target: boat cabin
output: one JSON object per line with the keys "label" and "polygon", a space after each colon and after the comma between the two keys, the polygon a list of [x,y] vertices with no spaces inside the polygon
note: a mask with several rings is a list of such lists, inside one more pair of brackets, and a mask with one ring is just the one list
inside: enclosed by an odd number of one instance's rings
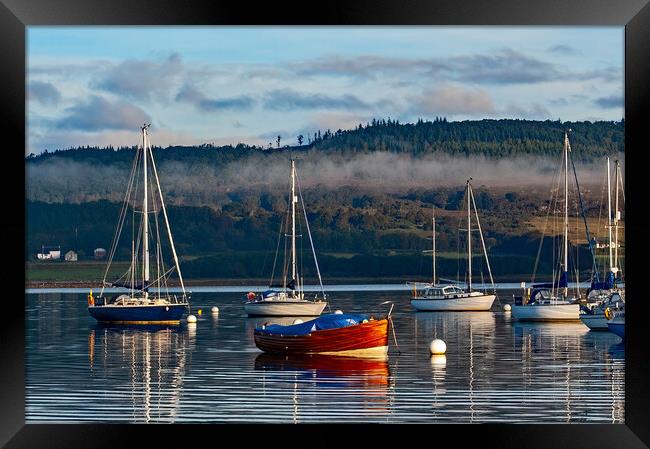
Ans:
{"label": "boat cabin", "polygon": [[443,299],[453,297],[456,295],[461,295],[466,293],[462,288],[454,285],[449,285],[444,287],[436,286],[427,287],[424,291],[422,296],[430,298],[438,298]]}

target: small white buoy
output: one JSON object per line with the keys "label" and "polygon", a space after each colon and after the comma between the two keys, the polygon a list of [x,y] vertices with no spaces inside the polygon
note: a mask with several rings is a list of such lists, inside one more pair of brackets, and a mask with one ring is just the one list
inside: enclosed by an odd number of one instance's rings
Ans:
{"label": "small white buoy", "polygon": [[337,310],[333,313],[336,314],[343,314],[343,312],[339,309],[340,310]]}
{"label": "small white buoy", "polygon": [[511,305],[509,304],[505,304],[503,308],[504,311],[506,312],[510,312],[511,310]]}
{"label": "small white buoy", "polygon": [[187,323],[196,323],[197,321],[197,320],[196,316],[192,315],[188,315],[187,319]]}
{"label": "small white buoy", "polygon": [[211,312],[214,314],[218,314],[219,312],[219,308],[217,306],[213,306],[211,309]]}
{"label": "small white buoy", "polygon": [[298,324],[303,323],[303,320],[299,319],[295,319],[293,322],[293,324]]}
{"label": "small white buoy", "polygon": [[443,340],[439,339],[435,339],[431,342],[430,346],[430,350],[431,354],[438,355],[445,354],[446,350],[446,344]]}

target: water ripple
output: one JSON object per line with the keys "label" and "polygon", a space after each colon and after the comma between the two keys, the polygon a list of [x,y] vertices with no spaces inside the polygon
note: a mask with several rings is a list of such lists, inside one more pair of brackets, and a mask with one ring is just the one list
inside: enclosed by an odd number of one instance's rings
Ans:
{"label": "water ripple", "polygon": [[[581,324],[522,324],[503,312],[419,313],[411,310],[406,292],[342,291],[332,295],[332,307],[349,312],[385,312],[379,304],[387,299],[395,302],[394,323],[400,351],[392,343],[387,361],[317,356],[286,358],[264,354],[253,345],[252,330],[261,321],[243,315],[241,295],[225,289],[219,292],[194,292],[192,309],[219,307],[219,316],[201,315],[195,328],[184,326],[153,328],[99,326],[87,315],[85,293],[50,293],[26,294],[26,423],[133,422],[273,422],[288,423],[319,422],[502,423],[577,422],[624,423],[624,349],[618,337],[608,332],[591,332]],[[429,357],[428,346],[433,337],[447,341],[447,355]],[[501,303],[507,302],[510,295],[502,294]]]}

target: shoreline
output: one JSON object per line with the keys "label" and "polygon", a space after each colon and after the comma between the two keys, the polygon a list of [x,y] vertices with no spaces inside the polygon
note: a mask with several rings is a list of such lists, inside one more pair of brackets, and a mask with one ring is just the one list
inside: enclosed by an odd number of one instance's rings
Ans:
{"label": "shoreline", "polygon": [[[183,284],[187,287],[222,286],[244,286],[255,285],[266,286],[270,282],[265,278],[236,278],[230,279],[218,278],[208,278],[204,279],[194,279],[186,280]],[[92,281],[85,280],[81,281],[27,281],[24,288],[102,288],[101,281]],[[394,278],[385,279],[371,278],[335,278],[327,280],[329,285],[356,284],[399,284],[414,280],[411,278],[406,278],[402,279]],[[180,283],[176,281],[167,283],[169,287],[180,287]],[[430,282],[425,280],[415,280],[419,283]],[[309,285],[318,285],[316,284],[306,284]]]}
{"label": "shoreline", "polygon": [[[415,279],[412,277],[399,277],[383,278],[369,277],[365,278],[361,277],[344,277],[342,278],[332,278],[325,280],[324,286],[331,285],[345,285],[364,284],[368,285],[377,284],[399,284],[412,282],[421,283],[431,283],[430,279]],[[252,285],[267,286],[269,281],[268,278],[202,278],[200,279],[191,279],[185,280],[184,286],[189,287],[224,286],[248,286]],[[26,280],[24,289],[55,288],[102,288],[101,281],[84,280],[76,281],[34,281]],[[516,283],[525,282],[529,286],[531,280],[522,276],[517,278],[513,277],[506,277],[499,279],[495,279],[495,284],[504,283]],[[169,287],[180,287],[180,283],[176,280],[167,283]],[[536,279],[535,282],[550,282],[550,280],[540,279]],[[316,284],[306,284],[309,285],[318,285]]]}

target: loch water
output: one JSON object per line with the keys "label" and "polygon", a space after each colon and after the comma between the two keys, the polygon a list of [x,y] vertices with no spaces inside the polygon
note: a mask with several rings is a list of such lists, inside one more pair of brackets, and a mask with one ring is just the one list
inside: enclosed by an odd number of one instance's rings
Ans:
{"label": "loch water", "polygon": [[[491,312],[416,312],[410,307],[408,290],[360,286],[334,289],[330,294],[331,309],[379,315],[386,313],[391,303],[396,343],[391,332],[389,354],[385,360],[327,356],[289,357],[264,354],[253,344],[253,328],[267,321],[289,323],[295,319],[248,318],[243,311],[244,287],[194,289],[190,308],[199,321],[195,325],[159,326],[109,326],[97,324],[87,311],[86,293],[47,290],[26,292],[25,402],[27,423],[133,422],[138,423],[228,422],[319,423],[567,423],[624,423],[624,344],[612,333],[591,331],[581,323],[519,323],[501,308],[512,301],[513,290],[501,289]],[[430,356],[429,344],[436,337],[447,342],[447,355]],[[220,308],[217,316],[210,313],[213,306]]]}

